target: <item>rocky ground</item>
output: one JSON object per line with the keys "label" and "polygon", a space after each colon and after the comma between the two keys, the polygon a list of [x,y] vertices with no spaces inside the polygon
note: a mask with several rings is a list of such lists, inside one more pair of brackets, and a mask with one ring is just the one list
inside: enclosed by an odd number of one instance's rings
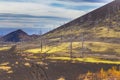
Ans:
{"label": "rocky ground", "polygon": [[99,70],[102,68],[104,68],[104,70],[109,70],[107,69],[114,67],[112,66],[116,66],[118,67],[119,65],[100,64],[86,63],[82,63],[78,62],[78,63],[70,61],[63,61],[47,60],[42,60],[44,61],[36,60],[30,60],[26,59],[25,55],[24,58],[21,54],[17,53],[14,52],[16,52],[15,50],[15,46],[10,49],[11,50],[5,51],[1,51],[0,54],[0,80],[83,80],[79,77],[83,74],[87,73],[88,71],[93,72],[101,71]]}

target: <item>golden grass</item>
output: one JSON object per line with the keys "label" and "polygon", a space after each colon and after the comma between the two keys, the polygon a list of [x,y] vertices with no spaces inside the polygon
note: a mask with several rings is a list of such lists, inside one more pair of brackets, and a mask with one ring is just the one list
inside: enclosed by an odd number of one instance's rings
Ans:
{"label": "golden grass", "polygon": [[[85,74],[81,74],[81,76],[79,78],[80,80],[92,80],[90,79],[95,80],[100,80],[98,79],[105,80],[120,80],[120,71],[117,69],[118,68],[113,66],[111,69],[106,70],[105,71],[102,67],[101,70],[94,73],[89,71]],[[83,78],[84,78],[85,79],[83,79]]]}
{"label": "golden grass", "polygon": [[11,70],[6,73],[13,73],[13,71]]}
{"label": "golden grass", "polygon": [[95,29],[97,30],[93,33],[96,33],[96,37],[106,37],[106,38],[108,37],[111,38],[109,37],[114,38],[120,38],[120,32],[118,32],[113,29],[109,29],[109,33],[108,30],[108,28],[104,26],[105,27],[100,27]]}
{"label": "golden grass", "polygon": [[[111,49],[118,53],[120,53],[120,47],[119,49],[120,45],[119,44],[115,44],[114,42],[114,44],[112,43],[98,42],[86,42],[86,46],[90,49],[95,52],[100,52],[104,51]],[[108,52],[109,52],[110,51],[108,51]]]}
{"label": "golden grass", "polygon": [[[70,43],[68,42],[60,44],[57,46],[46,46],[46,48],[43,47],[42,52],[41,51],[41,49],[40,48],[30,49],[23,51],[26,52],[33,53],[48,53],[48,54],[60,52],[62,53],[63,51],[63,53],[67,51],[68,51]],[[74,48],[78,46],[79,43],[78,42],[74,42],[73,44]]]}
{"label": "golden grass", "polygon": [[[100,55],[100,53],[104,53],[103,54],[107,52],[107,54],[108,54],[113,51],[117,52],[119,55],[120,51],[120,45],[118,44],[109,43],[101,42],[91,42],[87,41],[84,46],[89,49],[94,53],[95,51],[97,54],[97,51]],[[66,51],[68,53],[68,57],[57,57],[59,56],[52,57],[48,57],[48,59],[57,60],[63,60],[68,61],[72,59],[69,57],[69,47],[70,43],[69,42],[65,42],[65,43],[60,44],[57,46],[48,46],[45,48],[43,48],[43,52],[42,53],[46,52],[48,54],[56,54],[64,56],[66,55]],[[76,61],[83,62],[98,63],[113,64],[120,64],[120,61],[114,61],[106,60],[95,58],[74,58],[71,60]],[[76,53],[78,53],[79,56],[81,46],[81,42],[73,42],[73,54]],[[27,50],[24,52],[28,52],[27,51],[34,54],[35,53],[40,53],[41,50],[38,48],[34,49]],[[38,58],[40,57],[35,57],[37,58]],[[36,56],[32,56],[34,57]]]}
{"label": "golden grass", "polygon": [[6,50],[10,49],[10,47],[0,47],[0,51]]}
{"label": "golden grass", "polygon": [[9,62],[4,62],[6,63],[1,63],[0,66],[5,66],[9,64]]}
{"label": "golden grass", "polygon": [[63,77],[58,78],[60,79],[56,79],[59,80],[67,80]]}
{"label": "golden grass", "polygon": [[40,51],[40,48],[35,48],[37,49],[32,49],[26,50],[23,52],[35,53],[40,53],[41,49]]}
{"label": "golden grass", "polygon": [[30,67],[30,63],[24,63],[24,65]]}
{"label": "golden grass", "polygon": [[[56,31],[53,33],[47,34],[46,37],[57,37],[63,35],[63,36],[67,36],[71,34],[75,35],[76,36],[81,36],[79,35],[83,32],[88,32],[95,35],[94,36],[94,37],[99,38],[100,37],[113,38],[120,38],[120,32],[115,30],[120,30],[120,28],[117,26],[116,26],[112,28],[107,27],[109,26],[101,26],[99,25],[90,29],[82,28],[79,27],[81,26],[72,26],[72,30],[71,32],[70,27],[66,30],[61,29],[61,30]],[[113,24],[116,24],[114,21]],[[108,33],[108,28],[109,28],[109,32]]]}
{"label": "golden grass", "polygon": [[[111,64],[120,64],[120,61],[113,61],[100,59],[94,58],[74,58],[71,60],[75,61],[84,62],[96,63],[100,63]],[[72,59],[69,57],[48,57],[48,59],[55,60],[59,60],[68,61]]]}
{"label": "golden grass", "polygon": [[0,66],[0,70],[8,71],[12,68],[8,66],[6,66],[10,63],[8,62],[4,62],[6,63],[1,63]]}
{"label": "golden grass", "polygon": [[[90,52],[99,52],[101,53],[108,52],[108,54],[111,50],[111,49],[117,53],[120,53],[120,45],[119,44],[115,44],[114,42],[114,44],[112,43],[98,42],[92,42],[88,41],[84,43],[84,47],[90,50],[92,51]],[[42,52],[41,51],[41,49],[39,48],[25,50],[24,52],[37,53],[45,53],[51,54],[56,53],[69,53],[69,47],[70,43],[68,42],[64,42],[66,43],[62,43],[56,46],[47,46],[45,49],[44,46]],[[73,53],[80,53],[80,49],[82,44],[81,42],[73,42]]]}
{"label": "golden grass", "polygon": [[8,71],[12,68],[11,67],[7,66],[0,66],[0,70]]}
{"label": "golden grass", "polygon": [[48,40],[52,41],[57,41],[61,39],[59,38],[53,38]]}

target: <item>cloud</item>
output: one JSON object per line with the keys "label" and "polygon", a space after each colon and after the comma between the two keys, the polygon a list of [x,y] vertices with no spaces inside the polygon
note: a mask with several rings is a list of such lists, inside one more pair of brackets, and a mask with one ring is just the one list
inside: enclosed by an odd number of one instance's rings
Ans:
{"label": "cloud", "polygon": [[[47,0],[43,2],[47,2],[58,1],[63,1],[66,2],[64,1],[69,2],[67,1],[72,2],[101,2],[101,3],[113,1],[114,0]],[[43,0],[1,0],[1,1],[14,2],[41,2]]]}
{"label": "cloud", "polygon": [[[72,18],[72,19],[80,16],[92,10],[105,4],[106,3],[103,3],[95,2],[95,0],[93,0],[89,1],[91,0],[45,0],[47,1],[39,0],[3,0],[5,1],[1,1],[0,4],[0,13],[7,13],[22,14],[26,14],[38,16],[52,16],[59,17]],[[86,8],[88,10],[83,10]],[[100,1],[98,0],[96,0],[96,1]],[[70,1],[72,2],[69,2]],[[94,1],[94,4],[93,2]],[[57,5],[54,5],[55,4]],[[82,8],[84,9],[81,9]]]}
{"label": "cloud", "polygon": [[[76,2],[102,2],[100,3],[110,2],[114,0],[62,0],[63,1]],[[61,0],[57,0],[60,1],[61,1]]]}
{"label": "cloud", "polygon": [[92,10],[97,8],[106,4],[105,2],[98,2],[99,0],[80,0],[45,0],[47,1],[39,0],[1,0],[0,3],[0,27],[6,27],[13,28],[17,27],[24,28],[24,27],[29,28],[52,28],[52,29],[57,27],[71,20],[81,16]]}
{"label": "cloud", "polygon": [[16,27],[20,28],[18,27],[23,28],[55,28],[55,27],[60,25],[61,23],[64,24],[62,23],[70,20],[66,18],[57,17],[47,16],[33,16],[29,15],[15,14],[0,14],[0,27],[5,27],[8,28],[6,27],[12,28],[16,28]]}
{"label": "cloud", "polygon": [[81,15],[85,14],[85,12],[83,11],[76,10],[70,9],[60,8],[47,5],[48,3],[41,4],[37,3],[29,3],[21,2],[23,3],[17,2],[1,2],[0,5],[0,27],[27,27],[31,28],[32,27],[40,27],[47,28],[47,27],[49,28],[54,27],[54,28],[59,26],[59,25],[64,23],[65,22],[72,20],[72,19],[80,16]]}
{"label": "cloud", "polygon": [[55,7],[47,5],[35,3],[27,3],[21,2],[23,3],[16,2],[12,3],[14,2],[1,2],[0,5],[0,13],[4,13],[2,12],[7,13],[21,14],[25,14],[37,16],[50,16],[61,17],[70,18],[74,18],[84,14],[85,12],[84,11],[69,9]]}

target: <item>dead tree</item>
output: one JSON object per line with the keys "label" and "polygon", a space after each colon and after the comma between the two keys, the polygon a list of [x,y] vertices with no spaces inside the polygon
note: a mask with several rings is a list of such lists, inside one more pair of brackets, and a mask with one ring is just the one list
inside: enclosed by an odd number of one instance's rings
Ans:
{"label": "dead tree", "polygon": [[[73,37],[71,33],[70,38],[70,47],[69,45],[70,49],[70,58],[73,58],[73,50],[72,52],[73,48]],[[70,30],[71,32],[72,34],[72,30]]]}
{"label": "dead tree", "polygon": [[107,19],[108,17],[107,26],[107,33],[109,33],[110,29],[110,27],[112,26],[112,22],[111,18],[112,20],[111,16],[112,18],[110,8],[108,6],[108,14]]}
{"label": "dead tree", "polygon": [[84,34],[86,33],[82,32],[82,36],[80,37],[82,37],[82,41],[81,50],[81,57],[84,57],[84,44],[85,40],[84,39]]}
{"label": "dead tree", "polygon": [[40,44],[41,54],[43,50],[43,44],[42,41],[43,43],[42,39],[43,41],[42,35],[42,31],[41,28],[39,33],[40,39]]}
{"label": "dead tree", "polygon": [[64,35],[62,31],[60,37],[60,41],[62,44],[63,36]]}
{"label": "dead tree", "polygon": [[48,39],[44,38],[44,47],[46,50],[47,42],[46,40]]}
{"label": "dead tree", "polygon": [[[84,57],[84,54],[85,50],[84,52],[85,48],[84,46],[85,40],[85,31],[81,32],[81,40],[82,38],[81,42],[82,40],[81,51],[81,57]],[[96,22],[91,20],[92,16],[91,13],[89,13],[87,19],[88,24],[93,23],[91,22]]]}
{"label": "dead tree", "polygon": [[72,51],[73,47],[73,43],[71,39],[70,41],[70,58],[74,57],[73,56],[72,53],[73,55]]}

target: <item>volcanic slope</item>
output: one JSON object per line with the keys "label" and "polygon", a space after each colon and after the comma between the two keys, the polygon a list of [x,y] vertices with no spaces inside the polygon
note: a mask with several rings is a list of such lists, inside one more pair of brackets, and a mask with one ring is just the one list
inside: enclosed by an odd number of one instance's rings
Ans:
{"label": "volcanic slope", "polygon": [[119,42],[120,40],[120,26],[119,22],[120,16],[120,2],[119,0],[115,0],[117,1],[114,1],[108,4],[93,11],[74,20],[59,27],[45,34],[45,36],[49,37],[50,38],[60,37],[62,36],[66,38],[66,39],[70,37],[71,36],[75,37],[74,38],[74,40],[78,39],[79,40],[83,33],[85,34],[85,38],[86,40],[90,40],[94,41],[92,40],[105,41],[115,41]]}
{"label": "volcanic slope", "polygon": [[[72,46],[72,54],[73,53],[77,55],[77,58],[80,53],[89,53],[88,55],[94,54],[98,54],[103,57],[105,57],[105,55],[102,56],[101,54],[105,54],[112,55],[108,57],[113,58],[117,57],[115,56],[111,56],[115,54],[120,59],[118,56],[119,54],[120,56],[120,1],[118,0],[116,0],[103,6],[76,19],[57,28],[45,34],[44,34],[42,39],[46,39],[46,40],[43,40],[46,46],[47,43],[48,45],[44,48],[43,46],[42,53],[48,53],[52,54],[53,53],[57,55],[58,56],[69,56],[70,50]],[[34,49],[28,50],[26,51],[31,52],[39,53],[41,50],[38,48]],[[48,41],[46,41],[47,39]],[[72,41],[72,45],[71,44]]]}

